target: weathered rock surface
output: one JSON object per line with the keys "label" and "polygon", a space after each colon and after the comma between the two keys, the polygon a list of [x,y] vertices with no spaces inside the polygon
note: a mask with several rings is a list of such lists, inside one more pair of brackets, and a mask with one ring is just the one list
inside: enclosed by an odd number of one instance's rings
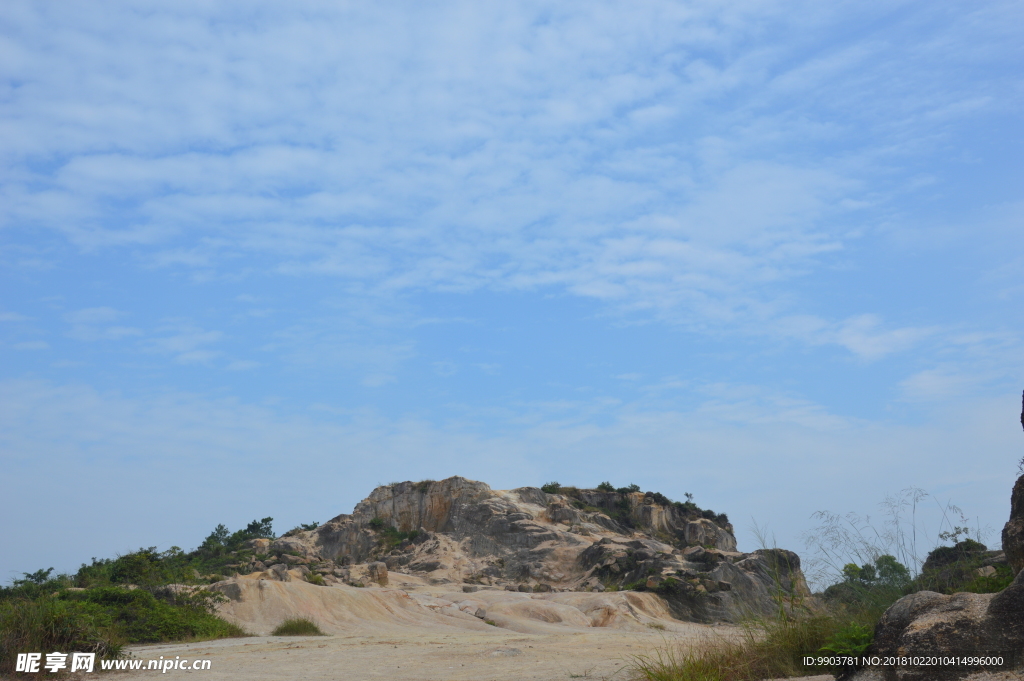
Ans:
{"label": "weathered rock surface", "polygon": [[[719,516],[714,520],[651,493],[623,493],[594,490],[573,490],[571,495],[549,494],[532,487],[499,492],[482,483],[455,477],[440,481],[408,482],[378,487],[349,514],[339,516],[313,530],[293,533],[270,544],[269,551],[294,557],[302,557],[311,568],[325,574],[328,582],[381,583],[377,576],[389,570],[420,577],[435,585],[482,585],[530,593],[578,591],[591,592],[624,589],[653,592],[665,598],[675,617],[693,621],[736,621],[748,615],[776,612],[781,601],[810,596],[795,553],[776,549],[738,553],[732,527]],[[349,570],[342,578],[336,566]],[[287,579],[277,572],[270,579]]]}
{"label": "weathered rock surface", "polygon": [[[1016,482],[1011,493],[1011,508],[1010,517],[1003,529],[1002,534],[1003,549],[1008,562],[1016,575],[1024,568],[1024,475],[1020,475]],[[1021,424],[1024,429],[1024,394],[1022,396]]]}
{"label": "weathered rock surface", "polygon": [[1024,474],[1017,479],[1011,495],[1011,507],[1010,518],[1003,528],[1002,535],[1003,550],[1007,560],[1015,574],[1020,573],[1024,566]]}

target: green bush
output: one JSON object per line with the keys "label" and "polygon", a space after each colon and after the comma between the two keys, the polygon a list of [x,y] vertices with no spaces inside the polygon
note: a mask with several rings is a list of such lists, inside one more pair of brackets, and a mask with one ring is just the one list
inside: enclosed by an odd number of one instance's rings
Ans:
{"label": "green bush", "polygon": [[389,525],[383,518],[375,517],[368,522],[371,529],[380,535],[380,540],[386,550],[399,545],[404,541],[414,539],[419,536],[419,530],[413,530],[405,532],[401,531],[396,528]]}
{"label": "green bush", "polygon": [[605,481],[600,483],[597,487],[598,491],[610,492],[614,492],[615,490],[614,486],[609,482]]}
{"label": "green bush", "polygon": [[276,628],[271,634],[275,636],[325,636],[326,634],[320,629],[316,623],[309,619],[305,618],[292,618],[285,621]]}
{"label": "green bush", "polygon": [[867,650],[873,639],[873,628],[856,622],[851,622],[836,630],[820,650],[823,653],[839,656],[860,656]]}
{"label": "green bush", "polygon": [[85,613],[101,628],[116,633],[130,643],[145,643],[192,639],[212,639],[247,635],[242,629],[216,616],[211,612],[217,600],[224,600],[222,595],[204,591],[193,594],[175,594],[165,591],[162,599],[143,589],[130,590],[116,587],[101,587],[79,592],[64,592],[57,597],[62,601],[71,603]]}
{"label": "green bush", "polygon": [[551,494],[558,494],[561,489],[561,485],[557,481],[553,481],[545,484],[541,486],[541,490],[546,493]]}

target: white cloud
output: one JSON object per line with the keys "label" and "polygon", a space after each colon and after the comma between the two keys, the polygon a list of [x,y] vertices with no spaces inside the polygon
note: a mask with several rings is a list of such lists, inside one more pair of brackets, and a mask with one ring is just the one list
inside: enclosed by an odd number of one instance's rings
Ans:
{"label": "white cloud", "polygon": [[85,341],[112,340],[118,340],[128,337],[142,335],[142,331],[136,327],[116,326],[106,326],[127,314],[109,307],[86,308],[65,314],[63,318],[72,325],[67,335],[73,339]]}
{"label": "white cloud", "polygon": [[164,354],[174,355],[176,361],[182,364],[206,364],[223,353],[203,347],[219,342],[225,337],[221,331],[214,330],[208,331],[184,321],[164,325],[161,330],[166,333],[171,331],[171,335],[149,339],[146,344],[149,351]]}
{"label": "white cloud", "polygon": [[44,341],[25,341],[13,344],[13,348],[17,350],[43,350],[49,348],[49,344]]}
{"label": "white cloud", "polygon": [[[921,63],[946,60],[951,45],[977,53],[976,35],[1004,24],[995,4],[943,29],[941,39],[905,46],[880,36],[823,48],[807,36],[841,34],[847,24],[870,20],[874,10],[855,7],[748,3],[733,7],[654,2],[633,13],[600,3],[572,4],[555,13],[530,6],[424,8],[407,4],[399,11],[309,6],[295,12],[262,14],[241,21],[200,5],[143,16],[115,4],[106,20],[25,5],[14,15],[4,72],[10,81],[32,83],[11,93],[1,223],[51,227],[86,250],[136,247],[136,257],[156,267],[196,269],[205,277],[228,276],[235,266],[294,276],[335,276],[381,292],[560,289],[679,322],[756,328],[786,297],[765,284],[795,281],[857,237],[847,223],[857,212],[885,202],[871,180],[881,154],[932,142],[935,130],[996,105],[985,91],[1001,78],[961,80],[946,95],[931,88],[931,71],[904,69],[908,51]],[[914,329],[870,330],[853,320],[832,332],[829,340],[866,359],[897,352],[919,337]],[[27,161],[38,157],[61,159],[38,170]]]}
{"label": "white cloud", "polygon": [[914,327],[888,328],[880,316],[872,314],[860,314],[834,323],[812,315],[800,315],[784,316],[772,321],[766,332],[781,338],[793,338],[812,345],[839,345],[864,361],[872,361],[919,346],[924,341],[943,332],[943,341],[948,344],[955,344],[955,336],[950,330],[937,327]]}
{"label": "white cloud", "polygon": [[264,366],[259,362],[247,360],[234,360],[228,364],[225,368],[230,371],[247,371],[259,368],[259,367]]}
{"label": "white cloud", "polygon": [[905,399],[917,401],[943,401],[967,393],[970,389],[978,384],[981,377],[974,375],[967,375],[956,373],[947,369],[931,369],[918,372],[899,383]]}
{"label": "white cloud", "polygon": [[87,308],[65,314],[64,319],[68,322],[75,325],[95,325],[114,321],[125,314],[109,307],[96,307],[94,308]]}
{"label": "white cloud", "polygon": [[392,375],[376,373],[378,374],[370,374],[366,376],[361,380],[361,384],[367,387],[376,388],[397,382],[397,378]]}

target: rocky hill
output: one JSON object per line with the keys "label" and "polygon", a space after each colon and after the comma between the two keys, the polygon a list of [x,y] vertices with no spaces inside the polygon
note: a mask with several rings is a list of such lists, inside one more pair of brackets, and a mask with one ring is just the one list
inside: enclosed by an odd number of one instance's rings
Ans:
{"label": "rocky hill", "polygon": [[312,530],[294,531],[276,540],[252,540],[256,554],[248,578],[289,580],[302,578],[332,584],[386,585],[388,571],[415,576],[429,584],[461,586],[464,591],[491,590],[542,592],[629,590],[652,592],[664,598],[675,618],[693,621],[734,621],[752,614],[768,613],[809,595],[796,554],[778,548],[738,553],[733,529],[724,516],[701,511],[691,503],[674,503],[658,493],[565,488],[554,494],[530,487],[502,491],[456,476],[441,481],[405,482],[378,487],[349,514],[340,515]]}

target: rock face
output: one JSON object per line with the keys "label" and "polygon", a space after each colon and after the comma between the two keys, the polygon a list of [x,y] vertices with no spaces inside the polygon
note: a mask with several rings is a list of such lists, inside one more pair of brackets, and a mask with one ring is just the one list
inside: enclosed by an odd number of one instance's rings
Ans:
{"label": "rock face", "polygon": [[[348,515],[341,515],[311,531],[293,533],[272,543],[269,550],[303,557],[314,567],[328,562],[350,572],[327,575],[366,573],[370,583],[382,569],[419,576],[434,584],[468,584],[534,592],[599,591],[626,589],[653,592],[664,597],[675,617],[693,621],[735,621],[752,614],[769,614],[790,601],[809,596],[796,554],[778,549],[738,553],[732,528],[721,515],[709,520],[685,505],[673,504],[660,495],[572,489],[570,494],[549,494],[532,487],[499,492],[480,482],[454,477],[440,481],[408,482],[378,487]],[[364,564],[382,562],[381,568],[367,569]]]}
{"label": "rock face", "polygon": [[1002,535],[1003,550],[1008,562],[1017,575],[1024,567],[1024,474],[1017,479],[1012,492],[1010,518],[1003,528]]}
{"label": "rock face", "polygon": [[[925,591],[912,594],[901,599],[887,610],[876,627],[875,639],[867,654],[881,656],[941,656],[1003,656],[1005,669],[1019,669],[1024,660],[1024,572],[1020,572],[1011,585],[998,594],[961,593],[946,595]],[[864,669],[839,677],[849,681],[951,681],[968,678],[979,671],[979,667],[940,665],[936,666],[894,666]]]}

